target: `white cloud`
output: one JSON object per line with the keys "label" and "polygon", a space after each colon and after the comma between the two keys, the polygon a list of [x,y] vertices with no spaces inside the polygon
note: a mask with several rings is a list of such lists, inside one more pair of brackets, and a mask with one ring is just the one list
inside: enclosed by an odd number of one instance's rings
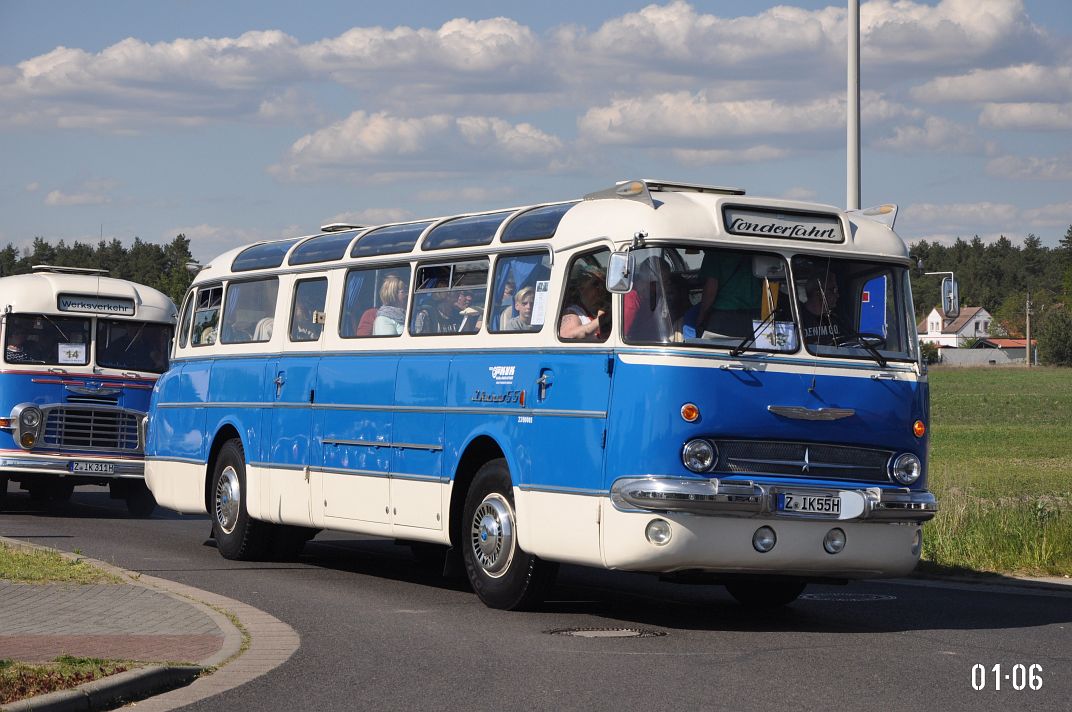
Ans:
{"label": "white cloud", "polygon": [[808,188],[799,186],[795,186],[785,191],[781,197],[789,200],[808,201],[814,201],[818,195],[815,190]]}
{"label": "white cloud", "polygon": [[876,147],[894,151],[911,152],[967,153],[980,153],[986,150],[986,146],[971,128],[938,116],[928,116],[921,125],[903,125],[894,127],[892,134],[873,142]]}
{"label": "white cloud", "polygon": [[202,224],[176,227],[165,231],[160,238],[162,243],[170,242],[178,234],[184,234],[190,241],[190,250],[194,258],[205,264],[217,255],[236,247],[268,239],[276,239],[286,236],[294,236],[302,233],[298,231],[290,231],[284,234],[268,236],[262,231],[250,228]]}
{"label": "white cloud", "polygon": [[409,211],[398,208],[369,208],[362,210],[346,212],[335,214],[324,223],[343,223],[352,225],[371,226],[407,221],[413,217]]}
{"label": "white cloud", "polygon": [[1072,224],[1072,201],[1049,204],[1035,208],[1023,210],[1023,217],[1030,226],[1036,228],[1055,228],[1064,229]]}
{"label": "white cloud", "polygon": [[358,110],[344,120],[301,138],[294,143],[278,165],[269,170],[278,177],[289,180],[308,180],[330,175],[345,175],[357,180],[394,180],[413,175],[444,175],[475,170],[481,166],[502,165],[515,168],[538,167],[547,168],[562,150],[562,141],[527,123],[513,124],[497,117],[475,116],[454,117],[444,114],[415,118],[398,117],[383,112],[371,114]]}
{"label": "white cloud", "polygon": [[899,226],[899,234],[914,241],[922,239],[950,244],[957,238],[970,239],[976,235],[985,242],[992,242],[1002,235],[1015,242],[1021,242],[1028,232],[1037,232],[1046,240],[1052,239],[1054,243],[1072,221],[1072,202],[1052,203],[1033,208],[1024,208],[1009,203],[984,202],[974,203],[935,204],[931,203],[911,204],[904,208]]}
{"label": "white cloud", "polygon": [[111,203],[113,198],[109,194],[118,187],[119,183],[111,179],[95,179],[86,181],[70,191],[55,189],[48,192],[44,199],[45,204],[51,206],[77,206],[100,205]]}
{"label": "white cloud", "polygon": [[1067,101],[1072,99],[1072,66],[1044,66],[1037,64],[1022,64],[998,69],[978,69],[963,75],[939,77],[911,90],[912,97],[919,101],[932,102],[960,102],[969,103],[992,102],[1043,101]]}
{"label": "white cloud", "polygon": [[978,226],[987,225],[992,229],[994,225],[1011,224],[1018,218],[1018,207],[1012,204],[983,201],[974,203],[935,204],[931,203],[919,203],[906,206],[902,213],[902,221],[914,224],[928,225],[932,231],[956,232],[963,227],[968,228],[968,232],[975,232]]}
{"label": "white cloud", "polygon": [[1007,155],[995,158],[988,162],[986,169],[987,174],[993,177],[1015,180],[1062,181],[1072,181],[1072,153],[1061,156],[1040,157]]}
{"label": "white cloud", "polygon": [[671,154],[680,164],[692,166],[699,166],[721,164],[734,164],[760,162],[780,159],[788,156],[790,152],[786,149],[767,145],[759,145],[738,149],[672,149]]}
{"label": "white cloud", "polygon": [[507,186],[489,187],[467,186],[458,188],[453,187],[438,189],[425,190],[417,193],[417,200],[425,202],[452,202],[463,201],[467,204],[485,204],[491,202],[499,203],[508,201],[517,193],[513,187]]}
{"label": "white cloud", "polygon": [[985,104],[978,120],[985,128],[1030,131],[1060,131],[1072,129],[1072,103],[1055,104],[1049,103],[1005,103],[1001,104]]}

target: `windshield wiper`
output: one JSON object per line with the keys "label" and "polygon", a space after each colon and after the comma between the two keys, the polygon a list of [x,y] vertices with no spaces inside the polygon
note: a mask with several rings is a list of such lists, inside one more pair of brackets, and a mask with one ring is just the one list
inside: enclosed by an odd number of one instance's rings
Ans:
{"label": "windshield wiper", "polygon": [[872,340],[880,338],[876,336],[866,336],[856,332],[849,332],[846,340],[851,343],[842,342],[836,345],[840,348],[861,348],[867,351],[870,356],[884,369],[887,365],[887,361],[878,350]]}
{"label": "windshield wiper", "polygon": [[767,325],[773,322],[775,317],[775,312],[772,310],[764,320],[762,320],[758,326],[754,328],[752,334],[744,339],[735,347],[729,352],[731,356],[735,357],[739,356],[756,341],[759,335]]}

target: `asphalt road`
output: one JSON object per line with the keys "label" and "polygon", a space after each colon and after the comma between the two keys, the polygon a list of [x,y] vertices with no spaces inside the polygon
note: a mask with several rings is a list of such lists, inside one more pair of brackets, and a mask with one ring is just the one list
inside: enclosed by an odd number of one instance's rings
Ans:
{"label": "asphalt road", "polygon": [[[22,494],[11,493],[0,519],[0,535],[42,543],[238,599],[278,617],[299,631],[302,647],[287,663],[253,682],[184,709],[197,710],[551,710],[833,709],[838,710],[1072,710],[1072,594],[902,580],[853,584],[847,587],[813,586],[793,606],[770,614],[749,613],[718,587],[662,583],[649,576],[564,567],[550,601],[536,613],[510,613],[486,609],[462,583],[443,580],[437,572],[417,564],[406,547],[384,540],[321,532],[295,565],[227,562],[207,543],[208,520],[160,510],[149,521],[128,518],[123,501],[110,501],[103,489],[81,488],[70,503],[44,511]],[[553,630],[634,628],[653,635],[643,637],[570,636]],[[1018,666],[1041,665],[1042,688],[1017,690]],[[985,669],[984,690],[973,690],[973,666]],[[1000,665],[1000,690],[995,689],[994,665]]]}

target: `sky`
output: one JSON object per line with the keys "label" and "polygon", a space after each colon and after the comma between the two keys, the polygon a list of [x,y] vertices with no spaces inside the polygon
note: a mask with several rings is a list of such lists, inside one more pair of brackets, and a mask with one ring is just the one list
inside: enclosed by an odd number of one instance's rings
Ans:
{"label": "sky", "polygon": [[[373,224],[577,198],[625,179],[650,178],[746,188],[749,194],[846,205],[846,2],[568,0],[419,2],[130,0],[0,0],[0,243],[25,247],[39,236],[51,241],[169,241],[182,232],[201,261],[245,243],[314,233],[326,222]],[[1072,8],[1070,0],[872,0],[861,4],[862,205],[899,204],[898,232],[908,241],[1007,237],[1018,244],[1030,233],[1053,247],[1072,224]]]}

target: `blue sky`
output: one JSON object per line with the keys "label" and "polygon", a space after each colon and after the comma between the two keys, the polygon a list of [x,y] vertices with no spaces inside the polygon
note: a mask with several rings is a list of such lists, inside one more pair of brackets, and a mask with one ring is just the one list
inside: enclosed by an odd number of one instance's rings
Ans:
{"label": "blue sky", "polygon": [[[307,234],[329,221],[383,222],[577,197],[626,178],[649,177],[744,187],[750,194],[798,198],[840,205],[845,202],[845,3],[564,1],[316,2],[28,2],[0,0],[0,244],[28,245],[34,239],[167,241],[183,231],[200,260],[253,240]],[[907,240],[1006,235],[1016,243],[1032,232],[1053,246],[1072,222],[1072,6],[1065,0],[877,0],[863,3],[863,205],[894,201],[902,207],[897,229]]]}

